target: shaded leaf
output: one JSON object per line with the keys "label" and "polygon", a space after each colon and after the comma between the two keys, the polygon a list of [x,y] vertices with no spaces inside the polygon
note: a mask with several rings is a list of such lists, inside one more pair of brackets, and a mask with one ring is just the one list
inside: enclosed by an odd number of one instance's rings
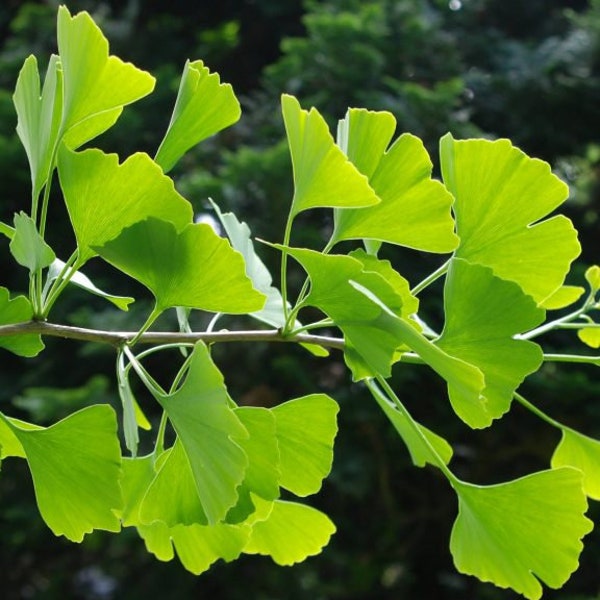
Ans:
{"label": "shaded leaf", "polygon": [[120,164],[117,154],[106,154],[96,148],[77,153],[63,148],[59,154],[58,167],[61,186],[79,249],[78,267],[97,253],[91,247],[100,246],[116,237],[123,229],[148,217],[154,217],[172,223],[178,230],[191,223],[193,214],[192,207],[175,189],[173,181],[162,173],[161,169],[146,154],[136,153]]}
{"label": "shaded leaf", "polygon": [[243,257],[231,247],[226,240],[218,236],[209,224],[190,224],[178,231],[172,223],[151,218],[127,227],[118,237],[100,247],[94,247],[101,257],[117,268],[144,284],[155,295],[157,312],[173,306],[195,308],[209,311],[239,314],[260,310],[264,304],[264,295],[254,289],[246,274]]}
{"label": "shaded leaf", "polygon": [[462,482],[454,486],[459,498],[459,513],[452,531],[450,545],[456,567],[459,571],[493,583],[502,588],[510,588],[532,600],[542,597],[542,588],[537,578],[553,589],[561,587],[577,567],[579,555],[583,547],[581,538],[592,530],[593,523],[583,515],[588,506],[582,488],[582,474],[574,469],[565,467],[560,469],[540,472],[506,483],[490,486],[476,486]]}
{"label": "shaded leaf", "polygon": [[[18,296],[14,299],[10,299],[9,292],[6,288],[0,286],[0,326],[5,325],[28,322],[33,318],[33,310],[29,301],[25,296]],[[36,356],[45,347],[39,334],[25,334],[23,335],[16,335],[0,336],[0,347],[4,348],[20,356],[29,357]]]}
{"label": "shaded leaf", "polygon": [[119,483],[121,459],[115,412],[109,405],[96,405],[82,409],[48,428],[38,429],[23,428],[4,418],[23,447],[32,476],[39,510],[46,523],[56,535],[63,535],[73,541],[81,541],[85,534],[97,529],[101,529],[115,532],[120,530],[120,522],[115,513],[121,511],[122,503]]}
{"label": "shaded leaf", "polygon": [[531,341],[514,339],[513,335],[532,329],[544,321],[545,313],[517,284],[497,278],[489,268],[455,259],[449,268],[444,291],[445,321],[444,329],[436,344],[449,354],[476,366],[483,372],[485,379],[484,397],[486,403],[473,402],[471,397],[464,398],[462,391],[449,386],[449,395],[456,414],[470,426],[476,428],[485,427],[508,411],[514,392],[526,376],[536,371],[543,362],[543,353],[540,347]]}
{"label": "shaded leaf", "polygon": [[16,261],[22,266],[26,267],[31,273],[47,267],[52,264],[55,258],[55,254],[51,248],[44,240],[38,231],[34,221],[25,213],[22,211],[14,216],[15,232],[9,246],[12,254]]}
{"label": "shaded leaf", "polygon": [[551,461],[552,468],[571,466],[583,472],[583,485],[585,493],[594,500],[600,500],[600,441],[594,439],[568,428],[563,428],[561,440],[553,454]]}
{"label": "shaded leaf", "polygon": [[515,282],[540,304],[562,285],[571,263],[581,252],[575,229],[570,220],[561,215],[541,220],[568,198],[568,187],[551,172],[548,164],[540,160],[530,158],[507,140],[472,140],[456,141],[448,134],[439,142],[444,183],[455,198],[454,210],[460,244],[455,256],[492,268],[497,277]]}
{"label": "shaded leaf", "polygon": [[291,210],[292,217],[304,210],[317,207],[361,207],[377,204],[379,200],[370,186],[366,177],[357,170],[335,143],[323,118],[314,107],[307,111],[302,109],[297,99],[292,96],[283,94],[281,102],[283,115],[292,162],[294,183],[295,190]]}
{"label": "shaded leaf", "polygon": [[166,133],[157,152],[155,160],[163,169],[166,174],[187,151],[202,141],[234,123],[240,118],[241,109],[230,84],[222,84],[217,73],[211,73],[200,59],[192,62],[188,60],[185,64],[173,113]]}
{"label": "shaded leaf", "polygon": [[334,240],[366,239],[383,241],[432,252],[450,252],[458,246],[458,239],[454,232],[454,223],[450,210],[453,198],[441,183],[431,178],[433,165],[420,139],[410,134],[403,134],[386,150],[396,127],[394,116],[385,112],[373,112],[362,109],[350,109],[338,128],[338,135],[342,137],[348,157],[369,180],[370,185],[381,200],[379,204],[367,208],[335,211]]}

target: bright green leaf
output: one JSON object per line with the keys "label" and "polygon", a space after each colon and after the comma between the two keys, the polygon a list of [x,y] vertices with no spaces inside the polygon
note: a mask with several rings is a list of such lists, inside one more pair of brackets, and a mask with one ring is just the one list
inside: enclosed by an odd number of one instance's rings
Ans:
{"label": "bright green leaf", "polygon": [[[74,275],[70,275],[70,283],[88,292],[105,299],[124,311],[128,311],[130,303],[134,302],[134,298],[130,297],[114,295],[106,292],[97,287],[87,276],[80,271],[75,271]],[[46,285],[47,286],[55,280],[64,269],[65,263],[59,259],[55,259],[48,270]],[[70,270],[66,273],[69,274]]]}
{"label": "bright green leaf", "polygon": [[155,160],[163,169],[165,173],[169,171],[187,150],[221,130],[233,124],[240,118],[241,109],[230,84],[222,84],[217,73],[211,73],[201,60],[191,62],[186,60],[172,117],[167,130],[156,155]]}
{"label": "bright green leaf", "polygon": [[122,460],[122,475],[121,484],[123,499],[123,507],[121,518],[123,526],[136,526],[141,524],[140,514],[140,507],[149,486],[156,474],[154,468],[154,462],[155,458],[152,454],[147,456],[131,458],[124,457]]}
{"label": "bright green leaf", "polygon": [[0,460],[9,457],[13,457],[26,458],[25,450],[13,431],[11,425],[23,429],[27,429],[36,430],[43,429],[43,427],[14,418],[7,417],[4,419],[0,419]]}
{"label": "bright green leaf", "polygon": [[247,456],[236,440],[247,438],[248,433],[230,405],[232,401],[228,395],[222,375],[212,361],[205,345],[199,342],[194,349],[186,379],[180,389],[169,395],[157,395],[157,399],[166,411],[178,435],[190,465],[200,500],[209,524],[213,524],[223,519],[230,508],[235,505],[238,497],[237,486],[243,481],[248,464]]}
{"label": "bright green leaf", "polygon": [[452,531],[450,546],[457,570],[504,588],[509,587],[531,600],[538,600],[543,594],[538,578],[551,588],[560,588],[578,566],[578,559],[583,546],[581,538],[592,530],[593,524],[584,515],[588,505],[582,489],[582,472],[566,467],[560,469],[540,472],[506,483],[489,486],[476,486],[461,482],[455,486],[459,499],[459,513]]}
{"label": "bright green leaf", "polygon": [[[18,296],[14,299],[10,299],[9,292],[6,288],[0,286],[0,326],[27,322],[31,320],[33,315],[33,311],[29,300],[23,296]],[[23,334],[17,335],[0,336],[0,347],[8,350],[20,356],[29,357],[36,356],[45,347],[39,334]]]}
{"label": "bright green leaf", "polygon": [[336,416],[339,409],[338,404],[326,394],[312,394],[283,403],[271,409],[276,421],[277,438],[279,445],[281,477],[280,485],[299,496],[305,496],[316,493],[321,487],[323,479],[329,474],[333,460],[333,445],[337,430]]}
{"label": "bright green leaf", "polygon": [[292,162],[295,190],[291,210],[292,217],[304,210],[317,207],[338,207],[355,208],[373,205],[380,201],[369,184],[367,178],[358,171],[335,143],[323,118],[314,107],[310,111],[302,110],[297,99],[292,96],[283,94],[282,99],[282,109]]}
{"label": "bright green leaf", "polygon": [[582,296],[585,291],[584,287],[576,286],[563,285],[541,303],[540,302],[540,307],[546,310],[556,310],[564,308],[574,303]]}
{"label": "bright green leaf", "polygon": [[551,461],[552,468],[571,466],[580,470],[583,474],[583,485],[585,493],[594,500],[600,500],[600,441],[594,439],[568,428],[563,428],[562,433],[562,438],[553,455]]}
{"label": "bright green leaf", "polygon": [[3,222],[0,222],[0,233],[6,237],[10,240],[12,240],[14,236],[15,232],[14,228]]}
{"label": "bright green leaf", "polygon": [[[377,402],[407,446],[414,465],[420,467],[430,464],[438,467],[438,461],[442,460],[444,464],[448,464],[452,457],[453,451],[451,446],[446,440],[412,419],[412,427],[408,416],[401,414],[377,388],[370,388]],[[430,448],[423,440],[421,436],[424,436],[437,454],[433,454]],[[415,431],[414,427],[419,428],[421,435]]]}
{"label": "bright green leaf", "polygon": [[44,240],[38,231],[34,221],[25,213],[22,211],[14,216],[15,233],[9,245],[11,253],[19,264],[27,268],[32,272],[35,272],[51,265],[55,258],[55,254],[51,248]]}
{"label": "bright green leaf", "polygon": [[25,60],[18,78],[13,99],[18,118],[17,132],[26,151],[29,163],[32,183],[33,196],[37,197],[48,179],[53,155],[57,145],[62,111],[62,75],[59,58],[55,55],[51,55],[42,91],[40,88],[40,78],[36,58],[32,55]]}
{"label": "bright green leaf", "polygon": [[115,532],[120,530],[120,522],[116,515],[123,507],[119,483],[121,459],[117,430],[116,414],[109,405],[94,405],[81,410],[45,429],[22,428],[5,419],[24,449],[33,480],[38,507],[43,518],[55,535],[63,535],[73,541],[81,541],[85,534],[97,529],[101,529]]}
{"label": "bright green leaf", "polygon": [[456,258],[450,266],[445,285],[444,299],[446,320],[441,337],[436,342],[439,347],[449,354],[478,367],[485,376],[484,403],[473,403],[471,397],[464,398],[461,391],[449,385],[449,394],[452,405],[457,415],[471,427],[478,428],[489,426],[493,420],[508,411],[514,392],[527,375],[537,371],[543,361],[543,352],[538,345],[530,341],[513,339],[514,335],[531,329],[543,322],[545,313],[518,285],[495,276],[491,269]]}
{"label": "bright green leaf", "polygon": [[141,525],[137,527],[138,532],[144,541],[147,551],[155,556],[158,560],[165,561],[169,561],[173,559],[175,555],[171,540],[170,531],[167,525],[159,521],[149,525]]}
{"label": "bright green leaf", "polygon": [[254,523],[248,544],[244,549],[244,553],[267,555],[272,557],[273,561],[282,566],[288,566],[302,561],[309,556],[318,555],[336,530],[335,526],[325,514],[311,507],[300,504],[281,501],[275,501],[268,517],[264,520]]}
{"label": "bright green leaf", "polygon": [[189,224],[179,232],[172,223],[151,218],[126,228],[116,239],[94,248],[102,257],[117,268],[144,284],[155,295],[157,312],[175,306],[202,309],[207,311],[242,314],[259,310],[264,306],[265,296],[254,289],[246,274],[243,256],[231,248],[228,241],[218,236],[209,224]]}
{"label": "bright green leaf", "polygon": [[175,189],[173,181],[162,173],[161,169],[146,154],[136,153],[120,164],[117,154],[106,154],[97,149],[75,152],[63,148],[59,155],[58,167],[61,186],[69,214],[75,233],[79,250],[78,267],[97,253],[91,247],[100,246],[116,237],[124,228],[149,217],[155,217],[172,223],[178,230],[191,223],[193,214],[192,207]]}
{"label": "bright green leaf", "polygon": [[451,214],[452,197],[441,183],[431,178],[432,163],[420,139],[410,134],[402,134],[386,152],[387,146],[395,129],[395,120],[391,114],[383,112],[373,112],[362,109],[350,109],[339,128],[347,145],[347,156],[369,180],[370,185],[382,202],[372,207],[353,210],[336,210],[333,239],[337,241],[351,239],[367,239],[383,241],[432,252],[449,253],[457,247],[458,239],[454,232],[454,223]]}
{"label": "bright green leaf", "polygon": [[585,277],[591,288],[594,292],[600,289],[600,266],[594,265],[587,269],[585,273]]}
{"label": "bright green leaf", "polygon": [[280,453],[276,431],[276,412],[256,407],[242,407],[235,410],[236,415],[249,433],[249,437],[238,442],[248,457],[249,463],[245,478],[244,485],[248,490],[266,500],[273,500],[279,497],[280,463]]}
{"label": "bright green leaf", "polygon": [[515,282],[540,304],[562,285],[571,263],[581,252],[575,229],[570,220],[561,215],[540,221],[568,197],[568,187],[551,172],[548,163],[529,157],[505,139],[492,142],[484,139],[456,141],[448,134],[439,142],[443,176],[446,186],[455,198],[454,210],[460,244],[455,256],[492,268],[497,277]]}
{"label": "bright green leaf", "polygon": [[[62,67],[64,87],[63,114],[61,130],[64,132],[90,118],[101,113],[109,113],[109,117],[96,122],[93,128],[95,136],[114,123],[116,111],[125,105],[132,103],[153,91],[155,80],[151,75],[114,56],[109,56],[109,43],[87,12],[81,12],[72,17],[67,8],[62,5],[58,11],[57,33],[59,54]],[[105,125],[104,129],[98,126],[99,121]],[[90,129],[83,138],[89,136]]]}
{"label": "bright green leaf", "polygon": [[590,347],[595,348],[595,349],[600,348],[600,327],[585,327],[578,330],[577,334],[580,340]]}

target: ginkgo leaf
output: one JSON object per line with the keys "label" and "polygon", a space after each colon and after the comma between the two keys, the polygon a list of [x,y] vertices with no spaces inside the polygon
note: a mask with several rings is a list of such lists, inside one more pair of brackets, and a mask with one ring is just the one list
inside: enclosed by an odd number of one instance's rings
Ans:
{"label": "ginkgo leaf", "polygon": [[580,286],[574,286],[564,285],[560,287],[540,304],[541,307],[546,310],[556,310],[564,308],[574,303],[585,293],[585,289]]}
{"label": "ginkgo leaf", "polygon": [[153,554],[157,559],[165,562],[173,559],[175,555],[171,539],[169,527],[164,522],[157,521],[149,525],[141,525],[137,526],[137,531],[144,541],[147,551]]}
{"label": "ginkgo leaf", "polygon": [[355,208],[373,205],[380,202],[365,176],[358,171],[335,143],[323,118],[314,107],[309,111],[303,110],[295,97],[283,94],[281,102],[282,110],[293,167],[294,186],[295,190],[290,211],[293,216],[304,210],[317,207],[336,207]]}
{"label": "ginkgo leaf", "polygon": [[30,55],[25,61],[17,79],[13,100],[18,117],[17,132],[27,154],[31,175],[33,196],[37,197],[48,179],[53,155],[58,142],[60,124],[62,112],[62,73],[58,56],[52,55],[49,62],[43,87],[40,90],[40,78],[36,56]]}
{"label": "ginkgo leaf", "polygon": [[299,496],[305,496],[316,493],[321,488],[322,482],[331,470],[333,459],[333,445],[337,430],[336,416],[339,409],[338,404],[326,394],[312,394],[283,403],[272,409],[276,424],[276,433],[279,447],[281,476],[280,485]]}
{"label": "ginkgo leaf", "polygon": [[588,346],[596,349],[600,347],[600,327],[585,327],[577,331],[578,338]]}
{"label": "ginkgo leaf", "polygon": [[55,258],[55,254],[51,248],[44,240],[38,231],[33,219],[22,211],[14,216],[15,233],[9,245],[11,253],[19,264],[34,272],[47,267],[52,264]]}
{"label": "ginkgo leaf", "polygon": [[531,341],[514,339],[514,335],[536,327],[544,320],[545,312],[513,282],[500,279],[494,275],[491,269],[459,259],[454,259],[449,268],[444,291],[445,323],[443,333],[435,343],[449,354],[476,366],[483,372],[485,379],[485,403],[473,403],[471,398],[464,398],[461,391],[449,385],[449,394],[452,405],[457,415],[473,428],[482,428],[490,425],[493,419],[500,417],[509,409],[513,394],[526,376],[536,371],[543,362],[543,353],[540,347]]}
{"label": "ginkgo leaf", "polygon": [[461,482],[454,485],[459,499],[459,513],[452,530],[450,546],[456,567],[459,571],[504,588],[509,587],[531,600],[537,600],[543,595],[539,579],[551,588],[560,588],[578,566],[578,561],[583,545],[580,539],[592,530],[594,524],[584,516],[588,504],[582,488],[582,473],[576,469],[564,467],[559,469],[535,473],[510,482],[489,486],[478,486]]}
{"label": "ginkgo leaf", "polygon": [[456,141],[448,134],[439,143],[444,184],[455,197],[454,211],[460,244],[455,255],[470,262],[490,267],[498,277],[515,282],[540,304],[562,285],[571,263],[581,253],[577,233],[570,220],[561,215],[541,220],[568,198],[568,187],[551,172],[548,163],[529,157],[505,139],[492,142],[484,139]]}
{"label": "ginkgo leaf", "polygon": [[[6,288],[0,286],[0,326],[27,322],[31,320],[33,316],[33,310],[30,302],[25,296],[19,296],[11,300],[9,292]],[[44,349],[44,345],[39,334],[16,334],[14,335],[0,336],[0,347],[10,351],[20,356],[29,357],[35,356]]]}
{"label": "ginkgo leaf", "polygon": [[192,62],[188,60],[185,64],[173,113],[166,133],[156,154],[155,161],[168,173],[185,152],[203,140],[234,123],[240,118],[241,108],[230,84],[222,84],[217,73],[211,73],[200,59]]}
{"label": "ginkgo leaf", "polygon": [[107,127],[99,128],[97,120],[94,128],[96,136],[114,123],[115,112],[150,93],[154,88],[155,80],[150,74],[114,56],[109,56],[109,47],[108,42],[99,28],[87,12],[81,12],[72,17],[66,7],[62,6],[58,9],[57,32],[58,47],[63,77],[64,92],[61,130],[65,132],[89,118],[102,113],[112,113],[108,119],[102,121]]}
{"label": "ginkgo leaf", "polygon": [[[123,508],[119,483],[121,459],[117,430],[116,414],[109,405],[96,405],[82,409],[48,428],[42,429],[22,428],[13,421],[3,418],[23,447],[32,476],[38,507],[43,518],[55,535],[63,535],[73,541],[81,541],[85,534],[97,529],[101,529],[115,532],[120,530],[120,522],[116,514]],[[91,471],[90,464],[95,465]]]}
{"label": "ginkgo leaf", "polygon": [[123,526],[136,526],[142,523],[140,516],[140,507],[148,488],[156,474],[154,467],[155,456],[151,454],[146,456],[133,458],[125,457],[122,460],[122,472],[121,485],[123,500],[123,509],[121,514],[121,518]]}
{"label": "ginkgo leaf", "polygon": [[433,166],[421,140],[410,134],[402,134],[387,151],[386,149],[395,129],[395,120],[390,113],[369,111],[362,109],[350,109],[338,130],[342,135],[348,157],[369,180],[370,185],[381,200],[380,204],[367,208],[335,211],[335,225],[332,240],[337,241],[352,239],[367,239],[383,241],[432,252],[444,253],[453,251],[458,244],[450,209],[453,201],[452,197],[441,183],[431,178]]}
{"label": "ginkgo leaf", "polygon": [[6,417],[3,419],[0,418],[0,460],[9,457],[13,457],[26,458],[25,450],[14,432],[12,426],[18,427],[24,429],[38,430],[43,429],[43,427],[11,417]]}
{"label": "ginkgo leaf", "polygon": [[248,542],[244,549],[244,553],[267,555],[271,557],[275,563],[285,566],[294,564],[302,561],[309,556],[318,555],[336,530],[335,526],[325,514],[311,507],[305,505],[277,500],[273,503],[271,512],[267,518],[253,524],[252,531]]}
{"label": "ginkgo leaf", "polygon": [[[449,443],[443,438],[417,422],[408,415],[401,414],[397,409],[376,386],[368,386],[377,402],[392,424],[408,448],[413,464],[419,467],[423,467],[427,464],[438,466],[440,460],[445,464],[449,463],[452,457],[453,451]],[[420,434],[416,432],[415,427],[419,430]],[[425,437],[428,443],[424,442],[423,437]]]}
{"label": "ginkgo leaf", "polygon": [[117,268],[139,281],[155,295],[157,312],[175,306],[202,309],[208,311],[241,314],[260,310],[264,304],[265,296],[254,289],[246,274],[243,256],[231,248],[228,241],[218,236],[209,224],[190,224],[178,231],[172,223],[150,217],[123,230],[118,237],[94,249],[104,259]]}
{"label": "ginkgo leaf", "polygon": [[254,407],[240,407],[235,410],[236,414],[248,432],[250,437],[237,441],[248,457],[249,462],[244,481],[246,489],[266,500],[273,500],[279,497],[280,469],[280,445],[276,431],[276,419],[277,413],[264,408]]}
{"label": "ginkgo leaf", "polygon": [[580,470],[583,474],[583,487],[586,494],[594,500],[600,500],[600,441],[589,437],[566,427],[562,429],[562,438],[553,454],[551,461],[552,468],[571,466]]}
{"label": "ginkgo leaf", "polygon": [[248,437],[247,431],[231,407],[232,401],[227,392],[222,375],[212,361],[205,345],[201,342],[196,344],[189,365],[189,369],[183,385],[173,394],[155,395],[165,410],[179,438],[192,471],[199,498],[209,524],[214,524],[223,519],[230,508],[235,505],[238,497],[237,488],[244,478],[248,464],[248,458],[236,440]]}
{"label": "ginkgo leaf", "polygon": [[586,269],[585,274],[585,278],[587,282],[588,282],[590,286],[592,291],[594,292],[600,289],[600,266],[596,265],[592,265]]}
{"label": "ginkgo leaf", "polygon": [[58,167],[61,186],[69,215],[76,236],[79,252],[78,267],[96,254],[92,247],[101,245],[114,238],[125,228],[150,216],[170,222],[179,230],[192,222],[193,211],[191,205],[175,189],[173,181],[162,173],[161,169],[146,154],[136,153],[120,164],[117,154],[106,154],[96,148],[74,153],[64,147],[59,154]]}

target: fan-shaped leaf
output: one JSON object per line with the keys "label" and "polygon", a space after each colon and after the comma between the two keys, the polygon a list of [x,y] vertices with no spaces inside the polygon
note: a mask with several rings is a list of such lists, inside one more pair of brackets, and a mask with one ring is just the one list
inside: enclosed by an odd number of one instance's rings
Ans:
{"label": "fan-shaped leaf", "polygon": [[[0,286],[0,326],[26,322],[31,320],[33,314],[33,310],[29,301],[25,296],[19,296],[11,300],[8,289]],[[29,357],[36,356],[45,347],[39,334],[25,334],[19,335],[0,336],[0,347],[10,351],[20,356]]]}
{"label": "fan-shaped leaf", "polygon": [[585,327],[578,330],[577,334],[580,340],[590,347],[595,348],[595,349],[600,348],[600,327]]}
{"label": "fan-shaped leaf", "polygon": [[47,267],[52,264],[55,258],[55,254],[51,248],[44,240],[38,231],[32,218],[22,211],[14,216],[15,233],[10,243],[10,250],[16,261],[21,265],[33,272]]}

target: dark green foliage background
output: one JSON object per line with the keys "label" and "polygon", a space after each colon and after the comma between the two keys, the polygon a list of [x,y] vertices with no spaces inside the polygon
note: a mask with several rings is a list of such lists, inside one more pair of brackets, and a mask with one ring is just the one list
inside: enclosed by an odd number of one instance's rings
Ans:
{"label": "dark green foliage background", "polygon": [[[154,153],[168,120],[184,59],[201,58],[235,88],[245,109],[241,122],[187,155],[175,174],[177,185],[200,213],[207,211],[208,196],[249,223],[256,236],[279,242],[291,195],[291,171],[278,107],[281,92],[297,94],[304,106],[317,105],[333,126],[349,105],[390,110],[398,119],[398,133],[409,131],[422,137],[436,164],[439,135],[509,137],[527,153],[547,159],[572,188],[566,211],[580,229],[584,265],[598,262],[600,193],[600,2],[596,0],[451,0],[304,0],[226,0],[194,3],[132,0],[107,2],[78,0],[66,3],[71,11],[89,10],[110,40],[113,53],[150,71],[159,78],[155,94],[127,110],[116,128],[98,141],[102,148],[124,156],[139,149]],[[2,598],[206,598],[276,600],[439,598],[509,599],[515,596],[454,572],[447,540],[457,507],[445,481],[432,469],[415,469],[398,437],[360,386],[351,386],[340,355],[318,361],[298,349],[236,346],[215,347],[215,358],[224,371],[232,395],[242,404],[270,406],[286,399],[319,390],[332,394],[342,405],[334,471],[316,501],[338,524],[338,533],[322,555],[296,567],[282,569],[261,558],[245,557],[231,565],[219,564],[199,579],[184,571],[176,561],[165,565],[148,556],[135,534],[93,534],[79,547],[53,537],[38,516],[27,471],[19,461],[4,461],[0,478],[0,565]],[[471,432],[452,415],[442,383],[423,367],[397,366],[393,384],[415,417],[446,436],[455,445],[454,471],[460,476],[477,483],[500,482],[546,466],[557,436],[518,407],[489,431]],[[115,402],[113,354],[107,349],[49,339],[47,352],[28,362],[4,352],[0,372],[0,409],[45,423],[52,422],[88,403]],[[23,59],[33,51],[42,61],[53,49],[57,2],[4,1],[0,6],[0,143],[1,219],[8,221],[29,199],[27,164],[13,127],[17,124],[10,96]],[[592,436],[600,435],[600,388],[595,370],[549,365],[526,383],[526,391],[545,411]],[[52,320],[93,327],[135,329],[144,319],[149,297],[113,272],[91,262],[86,271],[115,292],[132,293],[142,298],[130,313],[119,313],[76,291],[69,292],[51,316]],[[582,555],[582,566],[562,591],[548,591],[546,598],[580,600],[600,597],[600,537],[593,532]],[[438,265],[434,258],[414,252],[391,250],[386,253],[413,284]],[[292,243],[316,247],[331,222],[319,211],[302,219]],[[60,202],[55,202],[50,220],[52,245],[63,258],[73,245]],[[1,284],[15,290],[26,288],[25,273],[10,265],[7,240],[0,240],[3,263]],[[549,346],[582,348],[569,333],[551,339]],[[439,315],[439,296],[425,305],[434,323]],[[276,256],[267,249],[263,257],[276,273]],[[150,364],[159,377],[169,365]],[[590,516],[600,520],[599,508],[592,503]],[[583,264],[573,275],[581,283]]]}

